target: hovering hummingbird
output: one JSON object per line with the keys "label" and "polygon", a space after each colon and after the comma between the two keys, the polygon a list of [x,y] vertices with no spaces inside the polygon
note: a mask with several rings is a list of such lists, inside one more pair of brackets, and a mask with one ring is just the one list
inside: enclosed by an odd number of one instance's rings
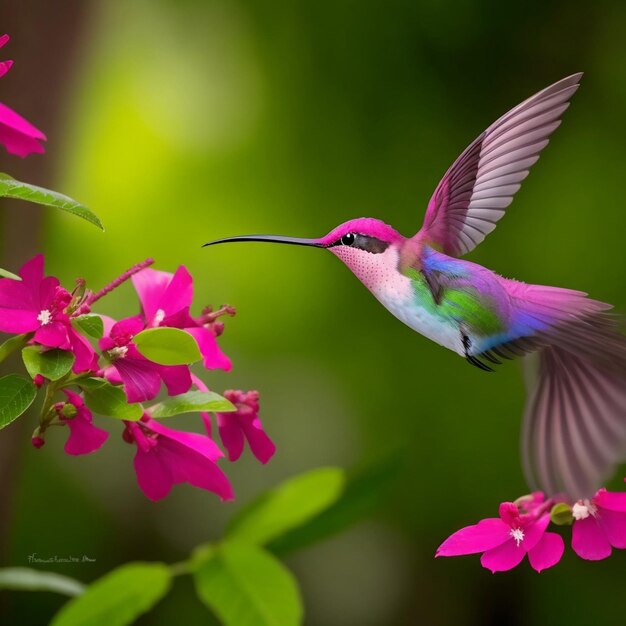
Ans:
{"label": "hovering hummingbird", "polygon": [[406,238],[379,219],[359,218],[343,223],[318,240],[268,235],[239,236],[216,240],[204,245],[243,241],[260,241],[324,248],[339,258],[392,314],[413,329],[465,358],[471,364],[487,372],[504,359],[536,353],[534,378],[528,394],[522,428],[522,451],[524,470],[530,486],[550,494],[565,493],[574,499],[590,497],[626,451],[626,338],[618,331],[616,318],[607,313],[612,306],[589,298],[583,292],[548,286],[534,285],[507,279],[482,266],[459,258],[477,246],[495,227],[558,125],[583,74],[579,73],[563,79],[532,96],[501,117],[471,143],[446,172],[429,201],[423,225],[416,235]]}

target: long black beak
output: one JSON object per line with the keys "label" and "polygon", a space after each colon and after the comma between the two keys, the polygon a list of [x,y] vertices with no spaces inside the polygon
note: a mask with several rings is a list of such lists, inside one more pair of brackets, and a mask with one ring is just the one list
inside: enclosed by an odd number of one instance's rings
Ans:
{"label": "long black beak", "polygon": [[219,244],[233,242],[251,241],[256,242],[269,242],[285,244],[318,247],[325,247],[319,240],[315,239],[298,238],[272,235],[246,235],[226,238],[215,240],[204,244],[203,247]]}

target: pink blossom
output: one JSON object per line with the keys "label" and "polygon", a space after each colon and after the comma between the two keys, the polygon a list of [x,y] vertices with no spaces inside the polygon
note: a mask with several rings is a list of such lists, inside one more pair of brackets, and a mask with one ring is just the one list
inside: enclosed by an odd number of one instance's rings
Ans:
{"label": "pink blossom", "polygon": [[607,558],[612,553],[612,547],[620,549],[626,548],[626,493],[620,492],[610,492],[602,488],[590,499],[578,500],[572,507],[572,514],[574,518],[572,533],[572,547],[578,556],[587,560],[599,560]]}
{"label": "pink blossom", "polygon": [[231,484],[215,462],[224,454],[210,437],[196,433],[176,431],[165,426],[145,414],[140,422],[126,422],[124,438],[127,442],[136,444],[137,448],[134,464],[139,486],[147,497],[154,501],[164,498],[175,484],[188,483],[199,488],[214,492],[223,500],[230,500],[234,497]]}
{"label": "pink blossom", "polygon": [[[212,436],[212,426],[210,414],[206,412],[200,412],[200,415],[203,421],[207,435],[210,437]],[[193,385],[199,390],[204,392],[208,392],[209,390],[202,380],[193,374],[191,376]]]}
{"label": "pink blossom", "polygon": [[144,329],[144,321],[138,316],[122,319],[110,327],[108,335],[99,340],[99,347],[111,361],[111,365],[104,370],[105,378],[115,384],[122,383],[129,402],[139,402],[152,399],[158,394],[161,382],[165,383],[169,395],[176,395],[187,392],[192,384],[188,366],[183,365],[173,366],[160,365],[145,358],[137,349],[132,340],[133,336]]}
{"label": "pink blossom", "polygon": [[241,456],[244,445],[244,437],[248,441],[251,451],[260,462],[267,463],[275,452],[275,445],[264,431],[258,415],[259,409],[259,391],[249,391],[245,393],[239,390],[228,390],[224,392],[224,397],[231,401],[237,408],[236,412],[220,413],[216,414],[219,433],[223,444],[228,452],[229,461],[235,461]]}
{"label": "pink blossom", "polygon": [[33,342],[47,347],[56,348],[73,352],[75,356],[73,371],[79,373],[97,368],[97,357],[89,342],[74,329],[66,309],[71,300],[71,294],[61,287],[57,278],[44,275],[44,259],[41,253],[24,264],[19,271],[20,281],[4,278],[0,279],[0,332],[13,333],[34,333]]}
{"label": "pink blossom", "polygon": [[505,502],[500,505],[499,513],[501,517],[484,519],[477,524],[463,528],[446,539],[437,550],[436,556],[452,556],[482,553],[481,564],[494,573],[498,571],[507,571],[519,564],[527,553],[531,566],[538,572],[553,566],[560,560],[564,550],[563,539],[557,533],[545,532],[551,518],[549,512],[539,513],[540,509],[534,505],[532,512],[522,513],[515,503]]}
{"label": "pink blossom", "polygon": [[214,321],[215,314],[206,313],[198,319],[189,315],[193,297],[193,279],[185,267],[181,265],[174,274],[147,268],[133,275],[132,281],[141,303],[147,327],[168,326],[182,329],[193,335],[197,342],[203,358],[203,364],[208,369],[217,369],[230,370],[231,363],[218,346],[216,339],[223,327]]}
{"label": "pink blossom", "polygon": [[[8,152],[17,156],[24,157],[31,153],[43,153],[44,149],[40,142],[46,140],[46,136],[26,120],[4,104],[0,103],[0,143],[4,145]],[[0,78],[8,72],[14,61],[5,61],[0,63]],[[0,37],[0,47],[3,47],[9,40],[9,36],[6,34]]]}
{"label": "pink blossom", "polygon": [[68,399],[68,404],[76,409],[73,417],[69,417],[70,412],[63,406],[57,413],[60,421],[69,427],[70,433],[64,448],[65,452],[70,455],[81,455],[90,453],[96,451],[102,446],[109,436],[108,432],[93,425],[93,417],[91,412],[86,406],[81,396],[65,388],[64,392]]}

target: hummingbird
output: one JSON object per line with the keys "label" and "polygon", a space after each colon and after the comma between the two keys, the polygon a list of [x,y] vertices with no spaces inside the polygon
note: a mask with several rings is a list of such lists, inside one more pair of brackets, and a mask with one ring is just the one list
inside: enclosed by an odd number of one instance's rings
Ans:
{"label": "hummingbird", "polygon": [[524,357],[525,368],[532,370],[522,422],[521,443],[523,470],[529,485],[550,495],[566,494],[574,500],[590,497],[626,454],[626,337],[620,333],[618,318],[607,311],[613,306],[587,297],[585,292],[510,280],[483,266],[460,258],[474,249],[494,229],[552,136],[580,83],[581,72],[558,81],[517,105],[485,130],[461,154],[442,177],[428,203],[422,228],[412,237],[405,237],[379,219],[364,217],[344,222],[319,239],[266,235],[235,236],[208,242],[205,246],[233,242],[268,242],[324,249],[337,256],[393,315],[417,332],[455,352],[479,369],[490,372],[505,359]]}

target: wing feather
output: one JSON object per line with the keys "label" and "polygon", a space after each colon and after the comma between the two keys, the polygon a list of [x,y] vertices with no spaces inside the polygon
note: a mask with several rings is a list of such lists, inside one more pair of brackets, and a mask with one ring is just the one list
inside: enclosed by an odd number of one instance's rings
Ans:
{"label": "wing feather", "polygon": [[615,465],[623,460],[626,440],[626,391],[623,372],[609,370],[559,347],[550,346],[543,349],[539,355],[541,362],[537,379],[526,406],[522,432],[522,447],[524,471],[532,489],[542,489],[550,494],[565,493],[574,500],[591,496],[611,473]]}
{"label": "wing feather", "polygon": [[483,240],[502,216],[542,151],[549,142],[549,137],[561,123],[561,116],[569,105],[569,100],[578,88],[582,74],[578,73],[563,79],[531,97],[501,117],[468,146],[446,173],[433,194],[428,206],[423,226],[414,238],[437,245],[446,254],[460,256],[470,251]]}

